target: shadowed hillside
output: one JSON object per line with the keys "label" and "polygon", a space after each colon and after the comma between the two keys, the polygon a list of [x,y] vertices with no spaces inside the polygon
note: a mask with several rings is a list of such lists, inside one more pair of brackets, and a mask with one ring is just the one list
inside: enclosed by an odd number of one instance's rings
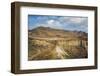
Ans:
{"label": "shadowed hillside", "polygon": [[80,31],[72,31],[55,29],[48,27],[39,27],[28,31],[29,35],[28,38],[28,60],[40,60],[55,59],[70,59],[81,58],[85,58],[89,57],[87,55],[87,51],[88,47],[86,46],[88,46],[87,33]]}

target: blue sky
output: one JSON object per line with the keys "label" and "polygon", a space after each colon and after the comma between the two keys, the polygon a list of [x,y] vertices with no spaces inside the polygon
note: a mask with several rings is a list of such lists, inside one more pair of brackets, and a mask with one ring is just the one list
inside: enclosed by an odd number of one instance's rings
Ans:
{"label": "blue sky", "polygon": [[79,31],[88,32],[88,18],[87,17],[83,17],[69,16],[52,16],[38,15],[28,15],[28,29],[30,30],[40,26],[47,27],[49,27],[57,29],[61,29],[75,31]]}

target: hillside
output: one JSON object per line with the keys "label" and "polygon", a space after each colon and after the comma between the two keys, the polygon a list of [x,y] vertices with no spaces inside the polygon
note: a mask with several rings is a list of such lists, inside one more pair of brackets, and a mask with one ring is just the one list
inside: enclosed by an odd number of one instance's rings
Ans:
{"label": "hillside", "polygon": [[55,29],[48,27],[38,27],[34,29],[28,31],[29,35],[28,36],[28,60],[43,60],[58,59],[70,59],[83,58],[87,58],[88,56],[87,48],[88,49],[87,33],[80,31],[71,31],[67,30]]}
{"label": "hillside", "polygon": [[71,31],[58,29],[54,29],[49,27],[37,27],[37,28],[30,30],[29,31],[29,36],[37,37],[48,38],[57,37],[64,38],[68,37],[66,38],[71,37],[82,37],[80,36],[85,37],[87,37],[87,33],[80,31]]}

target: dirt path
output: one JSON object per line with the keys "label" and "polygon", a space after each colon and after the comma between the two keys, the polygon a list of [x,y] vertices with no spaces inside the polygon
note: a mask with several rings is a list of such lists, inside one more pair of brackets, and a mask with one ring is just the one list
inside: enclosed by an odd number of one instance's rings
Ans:
{"label": "dirt path", "polygon": [[56,48],[57,56],[62,59],[64,59],[65,54],[66,55],[69,56],[69,54],[68,53],[64,51],[64,49],[58,46],[56,46]]}

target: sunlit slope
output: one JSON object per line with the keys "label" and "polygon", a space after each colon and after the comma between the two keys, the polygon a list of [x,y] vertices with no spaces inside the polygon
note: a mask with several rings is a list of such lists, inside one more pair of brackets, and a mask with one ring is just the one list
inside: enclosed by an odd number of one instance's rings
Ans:
{"label": "sunlit slope", "polygon": [[87,39],[87,33],[79,31],[80,32],[74,31],[68,31],[55,29],[44,27],[39,27],[35,29],[29,31],[28,44],[28,60],[40,60],[55,59],[70,59],[81,58],[85,58],[89,57],[87,55],[88,44]]}

